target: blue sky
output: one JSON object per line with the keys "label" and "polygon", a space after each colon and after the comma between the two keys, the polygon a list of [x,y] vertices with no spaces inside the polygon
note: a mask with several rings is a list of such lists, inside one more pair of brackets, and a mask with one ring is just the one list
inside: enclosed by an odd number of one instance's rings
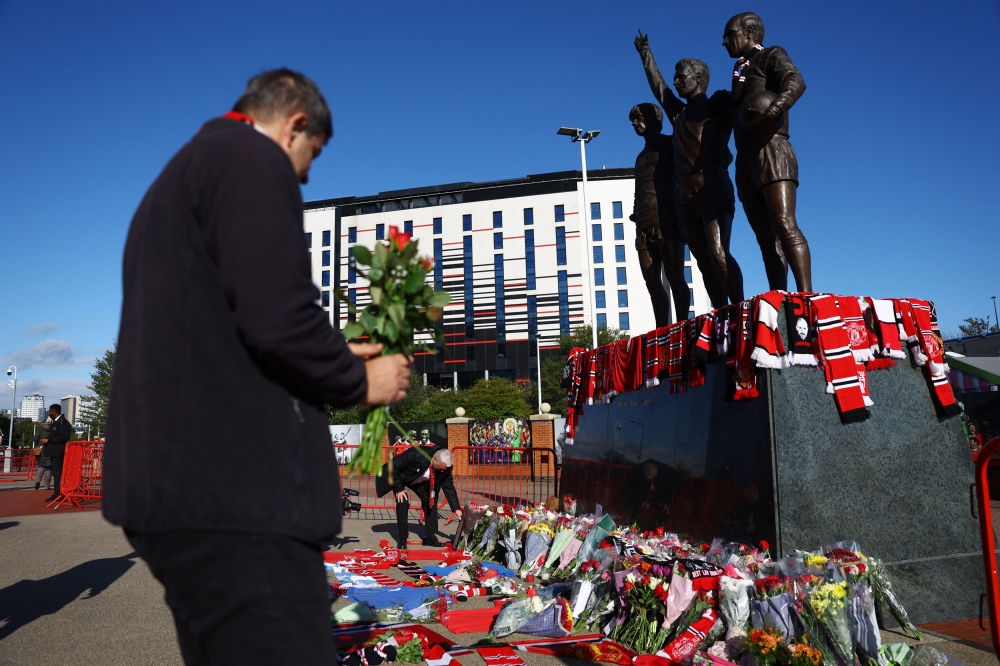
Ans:
{"label": "blue sky", "polygon": [[[802,71],[809,89],[791,112],[791,137],[800,161],[799,220],[812,248],[815,289],[838,293],[929,298],[937,303],[944,331],[954,331],[965,316],[991,316],[1000,233],[997,222],[998,92],[995,69],[1000,10],[992,0],[957,2],[764,2],[574,2],[395,3],[297,2],[0,2],[0,55],[4,92],[0,109],[0,219],[4,296],[0,301],[0,363],[21,366],[19,394],[39,390],[52,399],[83,390],[94,358],[112,343],[119,325],[121,252],[130,217],[151,181],[202,122],[229,109],[249,76],[267,67],[290,66],[317,80],[334,110],[336,136],[314,167],[306,200],[460,181],[494,180],[579,167],[577,149],[554,132],[561,124],[603,130],[587,151],[590,168],[631,166],[641,146],[626,117],[631,105],[652,99],[631,40],[641,26],[665,72],[681,57],[703,58],[712,69],[712,88],[728,88],[732,63],[719,43],[728,17],[752,7],[766,22],[765,45],[783,45]],[[767,290],[760,256],[739,205],[731,250],[742,265],[748,294]]]}

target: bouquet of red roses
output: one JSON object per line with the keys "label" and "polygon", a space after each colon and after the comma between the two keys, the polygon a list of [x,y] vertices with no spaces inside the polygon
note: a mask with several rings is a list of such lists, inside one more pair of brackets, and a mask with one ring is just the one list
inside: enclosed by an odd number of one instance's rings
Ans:
{"label": "bouquet of red roses", "polygon": [[[410,357],[417,346],[413,338],[417,331],[426,331],[439,343],[443,343],[443,334],[437,324],[451,298],[445,291],[438,291],[425,284],[426,275],[433,267],[433,259],[418,256],[417,241],[411,241],[410,234],[400,233],[397,227],[389,226],[389,244],[377,243],[373,252],[360,245],[353,246],[354,261],[359,266],[367,266],[367,272],[355,267],[356,272],[369,282],[370,304],[359,310],[343,291],[336,291],[336,297],[347,304],[348,311],[357,318],[345,326],[343,333],[349,339],[366,335],[372,343],[383,343],[383,355],[400,353]],[[378,454],[390,418],[386,407],[375,407],[368,415],[359,449],[349,463],[349,471],[356,474],[372,474],[378,470]]]}

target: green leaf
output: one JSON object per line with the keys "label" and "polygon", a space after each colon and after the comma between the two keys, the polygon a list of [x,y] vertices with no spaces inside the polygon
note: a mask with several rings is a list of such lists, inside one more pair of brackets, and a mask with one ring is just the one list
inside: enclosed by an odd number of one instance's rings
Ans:
{"label": "green leaf", "polygon": [[370,333],[376,330],[380,330],[378,327],[378,321],[376,317],[371,314],[368,310],[365,310],[360,317],[360,323],[363,327],[365,331]]}
{"label": "green leaf", "polygon": [[354,245],[353,250],[354,258],[356,262],[362,265],[371,265],[371,252],[367,247],[360,245]]}
{"label": "green leaf", "polygon": [[383,289],[380,287],[372,285],[369,289],[369,294],[370,294],[372,303],[376,304],[380,304],[382,300],[383,294]]}
{"label": "green leaf", "polygon": [[443,307],[451,302],[451,296],[445,291],[441,290],[439,291],[435,291],[431,297],[427,300],[428,306],[439,307]]}
{"label": "green leaf", "polygon": [[399,303],[395,303],[388,306],[388,314],[392,321],[397,325],[401,325],[405,319],[406,311],[403,305]]}
{"label": "green leaf", "polygon": [[386,247],[383,243],[377,242],[375,246],[374,257],[374,261],[372,264],[373,269],[376,265],[381,266],[385,266],[388,253]]}
{"label": "green leaf", "polygon": [[409,264],[416,256],[418,249],[418,245],[416,241],[410,241],[400,254],[400,261],[402,265]]}
{"label": "green leaf", "polygon": [[375,283],[381,282],[384,277],[383,269],[381,267],[377,267],[373,266],[369,272],[369,278],[370,282]]}
{"label": "green leaf", "polygon": [[387,320],[385,323],[385,334],[389,341],[395,343],[399,338],[399,329],[397,325],[391,320]]}
{"label": "green leaf", "polygon": [[405,280],[404,289],[405,293],[410,294],[415,294],[423,290],[426,271],[422,268],[412,270]]}
{"label": "green leaf", "polygon": [[356,338],[364,333],[365,331],[364,327],[359,322],[349,322],[344,328],[342,332],[345,338],[350,339]]}

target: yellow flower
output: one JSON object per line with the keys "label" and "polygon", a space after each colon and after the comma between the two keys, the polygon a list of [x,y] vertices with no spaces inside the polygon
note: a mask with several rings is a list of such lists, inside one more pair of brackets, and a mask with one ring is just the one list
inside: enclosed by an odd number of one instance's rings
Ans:
{"label": "yellow flower", "polygon": [[809,567],[816,566],[821,566],[827,562],[828,558],[824,556],[818,555],[814,555],[806,558],[805,562]]}

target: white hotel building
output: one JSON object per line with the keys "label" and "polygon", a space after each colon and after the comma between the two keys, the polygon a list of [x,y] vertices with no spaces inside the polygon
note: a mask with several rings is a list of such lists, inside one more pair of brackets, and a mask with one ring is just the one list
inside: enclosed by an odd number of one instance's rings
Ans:
{"label": "white hotel building", "polygon": [[[590,270],[583,270],[586,247],[580,236],[583,199],[580,171],[540,174],[518,179],[481,183],[458,183],[305,203],[305,230],[310,248],[313,276],[334,326],[342,329],[350,319],[346,308],[332,297],[335,290],[343,290],[361,307],[369,303],[366,282],[351,269],[353,244],[373,247],[376,241],[387,239],[390,225],[412,234],[423,255],[435,257],[435,267],[427,280],[452,295],[442,320],[446,344],[435,353],[424,352],[417,355],[415,371],[426,373],[429,383],[445,386],[466,386],[483,377],[501,376],[516,380],[537,379],[536,338],[543,350],[558,348],[557,338],[574,327],[594,322],[588,291],[595,290],[596,325],[621,328],[636,336],[656,327],[635,249],[635,224],[628,219],[634,203],[633,169],[588,170],[589,215],[585,225],[591,239]],[[690,316],[711,310],[697,265],[686,256],[685,271],[692,294]]]}

